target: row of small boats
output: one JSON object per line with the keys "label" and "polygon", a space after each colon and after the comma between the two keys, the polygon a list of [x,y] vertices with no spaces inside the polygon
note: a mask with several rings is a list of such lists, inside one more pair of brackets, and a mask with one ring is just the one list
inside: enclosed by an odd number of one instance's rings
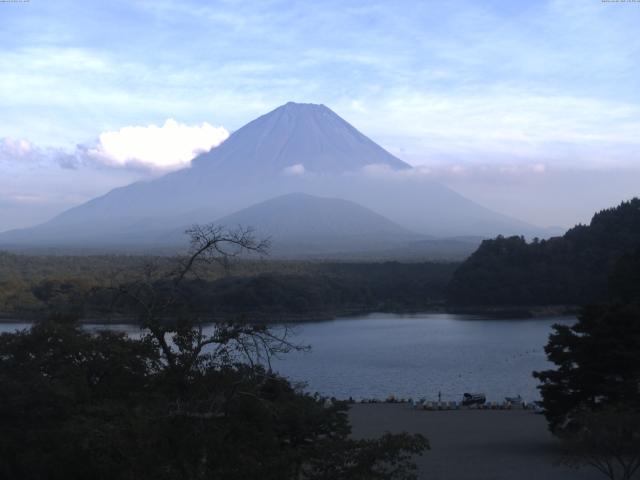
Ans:
{"label": "row of small boats", "polygon": [[[348,403],[407,403],[416,409],[423,410],[458,410],[464,407],[469,408],[487,410],[485,409],[497,410],[501,410],[517,408],[531,410],[538,412],[542,411],[539,402],[526,403],[520,395],[504,397],[503,402],[487,402],[485,393],[464,393],[461,401],[431,401],[424,398],[418,400],[398,398],[391,394],[386,400],[370,399],[362,399],[358,401],[349,396]],[[338,400],[333,399],[326,399],[329,405]]]}
{"label": "row of small boats", "polygon": [[505,397],[503,402],[487,402],[485,393],[464,393],[463,398],[461,402],[451,401],[446,402],[440,401],[427,401],[425,398],[413,403],[414,408],[428,410],[452,410],[459,409],[463,407],[483,409],[510,409],[514,407],[526,407],[525,403],[520,395],[508,397]]}
{"label": "row of small boats", "polygon": [[[483,393],[464,393],[462,403],[463,406],[484,405],[486,404],[486,395]],[[504,398],[504,403],[514,405],[523,405],[523,401],[522,396],[518,395],[516,396],[508,396]]]}

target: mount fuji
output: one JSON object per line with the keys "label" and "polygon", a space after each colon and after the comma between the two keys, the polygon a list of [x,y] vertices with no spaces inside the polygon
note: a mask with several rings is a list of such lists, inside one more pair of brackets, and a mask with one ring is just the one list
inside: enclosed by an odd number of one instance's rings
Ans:
{"label": "mount fuji", "polygon": [[[281,217],[277,223],[280,232],[300,231],[295,225],[303,216],[288,216],[284,204],[305,198],[304,205],[315,208],[314,215],[323,210],[321,217],[326,231],[312,230],[317,237],[350,238],[348,225],[361,225],[360,238],[375,235],[381,225],[385,225],[385,238],[407,239],[407,235],[424,238],[470,235],[491,236],[498,234],[542,235],[540,229],[483,207],[439,183],[412,174],[412,167],[385,150],[324,105],[294,103],[290,102],[252,121],[235,132],[219,146],[194,158],[190,167],[147,182],[139,182],[120,188],[66,211],[47,222],[33,227],[0,234],[0,246],[78,247],[117,248],[132,246],[148,247],[164,247],[178,243],[175,236],[168,233],[195,223],[231,220],[234,213],[276,197],[285,196],[287,202],[272,202],[259,211],[273,219]],[[339,203],[311,201],[308,196],[349,201],[349,209]],[[268,231],[270,227],[253,216],[254,221]],[[290,197],[290,193],[305,193],[306,197]],[[293,239],[282,234],[282,242]]]}

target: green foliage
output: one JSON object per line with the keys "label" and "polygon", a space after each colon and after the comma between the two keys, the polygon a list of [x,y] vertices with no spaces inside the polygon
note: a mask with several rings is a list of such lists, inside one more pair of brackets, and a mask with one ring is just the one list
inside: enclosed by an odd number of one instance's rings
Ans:
{"label": "green foliage", "polygon": [[609,294],[614,301],[621,303],[631,303],[635,302],[640,303],[640,247],[634,251],[627,253],[620,258],[610,278],[609,287]]}
{"label": "green foliage", "polygon": [[[202,263],[197,265],[197,273],[182,284],[183,300],[191,311],[207,317],[214,311],[219,319],[247,315],[256,320],[300,319],[363,311],[394,311],[426,309],[444,301],[446,285],[457,265],[450,263],[330,263],[259,261],[238,260],[231,263],[225,268],[216,263]],[[11,317],[58,312],[72,313],[86,317],[98,317],[115,312],[126,317],[135,312],[132,303],[113,296],[114,288],[136,282],[139,271],[153,269],[155,279],[162,279],[175,268],[175,258],[163,257],[103,256],[86,256],[82,257],[13,255],[0,252],[0,314]]]}
{"label": "green foliage", "polygon": [[[194,280],[185,281],[182,285],[183,297],[189,299],[191,309],[202,313],[209,312],[230,316],[240,314],[249,315],[253,318],[278,318],[282,316],[303,316],[311,314],[327,314],[366,310],[420,309],[435,305],[444,295],[444,286],[452,270],[450,265],[392,264],[351,264],[326,266],[328,271],[311,275],[288,275],[268,273],[250,277],[228,277],[214,281]],[[118,303],[118,308],[126,311],[131,308]]]}
{"label": "green foliage", "polygon": [[552,430],[570,428],[574,411],[579,408],[598,409],[603,407],[622,403],[640,408],[640,310],[639,304],[587,306],[574,326],[556,325],[545,350],[550,361],[556,365],[557,369],[533,373],[542,382],[540,388],[544,408]]}
{"label": "green foliage", "polygon": [[626,255],[621,258],[611,276],[608,303],[585,306],[574,326],[555,325],[545,350],[550,361],[556,365],[557,369],[534,373],[535,377],[542,381],[540,388],[547,417],[553,430],[570,428],[575,410],[596,410],[617,405],[625,405],[640,409],[640,277],[635,267],[640,265],[640,248],[634,252]]}
{"label": "green foliage", "polygon": [[640,249],[621,258],[611,276],[609,302],[585,307],[574,326],[555,325],[545,350],[550,361],[556,365],[556,369],[533,373],[541,382],[542,404],[551,430],[565,441],[568,451],[567,462],[575,466],[590,465],[611,479],[631,479],[640,466],[640,278],[637,268],[640,264]]}
{"label": "green foliage", "polygon": [[493,240],[486,240],[455,272],[448,288],[449,302],[459,305],[580,305],[604,299],[607,293],[608,277],[619,259],[626,253],[640,247],[640,199],[635,198],[616,207],[595,214],[589,226],[579,225],[569,230],[564,236],[527,243],[523,237],[498,237]]}
{"label": "green foliage", "polygon": [[80,478],[84,475],[99,478],[116,477],[127,465],[129,452],[133,453],[140,427],[144,430],[145,417],[135,415],[135,411],[141,407],[141,401],[158,361],[158,355],[144,343],[131,341],[120,334],[102,333],[94,336],[84,333],[71,323],[47,322],[33,327],[30,331],[0,335],[0,422],[3,426],[0,430],[0,476],[7,479],[20,478]]}
{"label": "green foliage", "polygon": [[242,336],[253,335],[251,327],[221,326],[216,335],[216,348],[206,353],[197,349],[199,330],[188,327],[176,328],[174,360],[168,361],[150,334],[135,339],[113,332],[86,333],[70,320],[40,322],[29,331],[0,335],[0,476],[5,479],[181,479],[204,478],[320,479],[375,478],[402,479],[415,478],[411,456],[423,452],[427,442],[420,436],[390,435],[378,440],[357,441],[350,439],[345,404],[337,403],[326,409],[323,401],[294,390],[286,380],[249,365],[234,361]]}

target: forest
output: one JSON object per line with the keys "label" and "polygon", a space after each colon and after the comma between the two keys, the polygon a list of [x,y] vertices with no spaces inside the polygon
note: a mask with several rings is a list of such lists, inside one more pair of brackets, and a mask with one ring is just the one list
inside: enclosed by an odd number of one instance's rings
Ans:
{"label": "forest", "polygon": [[[242,315],[257,320],[285,321],[325,318],[343,314],[377,311],[415,311],[435,308],[443,305],[446,295],[446,286],[458,264],[429,262],[411,263],[390,262],[368,263],[249,260],[238,259],[221,265],[216,263],[199,266],[197,275],[183,284],[184,298],[188,298],[192,309],[210,320]],[[22,255],[0,252],[0,314],[6,318],[33,318],[52,312],[72,313],[83,318],[103,320],[111,315],[120,320],[130,314],[132,305],[115,294],[117,288],[144,275],[152,275],[158,281],[173,268],[176,258],[117,255],[76,256]]]}
{"label": "forest", "polygon": [[635,198],[616,207],[600,211],[594,215],[589,225],[578,225],[566,232],[565,236],[528,242],[522,237],[500,237],[483,241],[479,248],[456,270],[448,286],[448,302],[457,305],[581,305],[605,299],[609,292],[608,278],[622,256],[640,246],[640,199]]}

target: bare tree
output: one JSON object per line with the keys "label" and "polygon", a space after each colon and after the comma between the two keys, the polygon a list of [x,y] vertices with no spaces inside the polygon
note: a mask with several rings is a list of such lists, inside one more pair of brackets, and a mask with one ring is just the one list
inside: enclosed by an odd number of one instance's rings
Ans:
{"label": "bare tree", "polygon": [[196,225],[186,231],[190,239],[190,247],[186,256],[176,257],[174,268],[159,268],[157,264],[151,263],[144,265],[137,279],[113,286],[119,297],[124,297],[136,306],[140,325],[148,339],[159,347],[168,368],[182,372],[197,368],[202,362],[226,364],[240,358],[252,366],[260,363],[270,369],[270,360],[273,355],[303,348],[290,341],[290,332],[288,328],[284,328],[276,334],[267,326],[238,322],[217,322],[203,330],[203,320],[191,310],[180,310],[175,307],[184,299],[183,283],[190,278],[197,278],[200,265],[216,263],[229,270],[231,260],[245,253],[267,254],[270,244],[269,240],[258,239],[250,228],[227,229],[220,225]]}

